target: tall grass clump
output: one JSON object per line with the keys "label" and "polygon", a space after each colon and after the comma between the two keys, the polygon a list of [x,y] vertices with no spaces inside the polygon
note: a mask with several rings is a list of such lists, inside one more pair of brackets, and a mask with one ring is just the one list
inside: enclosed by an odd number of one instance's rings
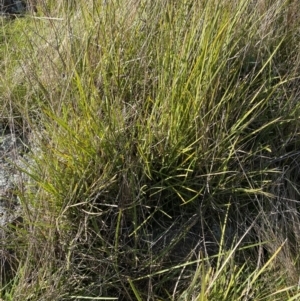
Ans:
{"label": "tall grass clump", "polygon": [[23,222],[20,227],[10,226],[6,230],[12,236],[9,251],[15,258],[13,273],[3,281],[0,296],[3,300],[271,300],[296,300],[299,296],[298,286],[299,262],[299,176],[298,172],[299,142],[299,33],[298,2],[281,0],[235,1],[142,1],[55,1],[40,1],[37,14],[2,24],[0,55],[2,59],[0,94],[2,123],[20,133],[27,148],[23,165],[18,168],[25,174],[23,187],[16,192],[21,202]]}

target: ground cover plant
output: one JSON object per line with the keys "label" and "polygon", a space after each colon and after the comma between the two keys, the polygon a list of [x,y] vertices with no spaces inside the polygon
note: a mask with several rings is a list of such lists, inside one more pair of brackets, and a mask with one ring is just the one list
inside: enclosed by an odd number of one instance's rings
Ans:
{"label": "ground cover plant", "polygon": [[18,223],[9,223],[2,229],[6,234],[2,242],[2,257],[0,295],[1,300],[279,300],[297,300],[299,296],[299,239],[300,234],[299,205],[299,67],[300,25],[298,2],[285,0],[230,1],[226,0],[178,1],[163,0],[157,1],[45,1],[37,3],[37,13],[9,20],[3,18],[0,36],[0,81],[1,125],[18,134],[25,145],[24,162],[19,168],[25,180],[18,184],[14,192],[21,204],[22,216]]}

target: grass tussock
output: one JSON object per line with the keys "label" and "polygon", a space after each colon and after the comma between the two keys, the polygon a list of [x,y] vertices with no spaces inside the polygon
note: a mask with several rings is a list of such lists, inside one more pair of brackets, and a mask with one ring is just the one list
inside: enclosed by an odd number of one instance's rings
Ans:
{"label": "grass tussock", "polygon": [[37,13],[10,21],[3,19],[0,36],[0,82],[1,124],[17,132],[28,147],[21,170],[28,176],[17,193],[22,206],[22,223],[18,226],[7,226],[10,243],[5,249],[12,259],[5,260],[6,268],[1,267],[0,299],[6,300],[298,300],[300,293],[298,289],[300,225],[299,214],[299,86],[300,8],[297,1],[278,0],[236,1],[145,1],[141,0],[121,1],[41,1]]}

